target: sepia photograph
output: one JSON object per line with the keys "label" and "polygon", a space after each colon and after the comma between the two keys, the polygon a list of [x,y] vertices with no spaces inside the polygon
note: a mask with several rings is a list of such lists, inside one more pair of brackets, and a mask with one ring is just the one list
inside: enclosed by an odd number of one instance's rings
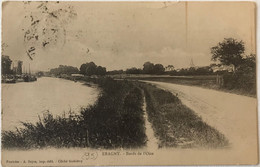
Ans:
{"label": "sepia photograph", "polygon": [[178,1],[134,2],[57,1],[2,1],[1,84],[1,150],[2,166],[40,166],[141,165],[255,165],[259,163],[258,147],[258,129],[256,59],[256,2],[208,2]]}

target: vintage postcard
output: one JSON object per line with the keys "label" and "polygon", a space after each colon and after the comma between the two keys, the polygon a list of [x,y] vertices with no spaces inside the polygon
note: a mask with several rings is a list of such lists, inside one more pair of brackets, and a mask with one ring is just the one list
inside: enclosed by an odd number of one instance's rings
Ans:
{"label": "vintage postcard", "polygon": [[7,1],[2,3],[2,9],[1,106],[2,123],[1,136],[1,153],[3,166],[76,166],[99,165],[249,165],[258,164],[258,129],[256,71],[256,4],[252,2],[192,2],[186,1],[176,2],[172,1],[160,2],[109,2],[63,1]]}

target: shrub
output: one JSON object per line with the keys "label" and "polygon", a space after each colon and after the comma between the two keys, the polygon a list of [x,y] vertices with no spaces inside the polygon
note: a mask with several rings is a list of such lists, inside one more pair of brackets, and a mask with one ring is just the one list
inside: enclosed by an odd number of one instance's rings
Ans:
{"label": "shrub", "polygon": [[255,74],[248,74],[239,73],[235,74],[227,74],[223,75],[224,84],[223,87],[224,89],[233,90],[237,90],[243,93],[244,94],[248,94],[255,95],[256,93],[256,78]]}

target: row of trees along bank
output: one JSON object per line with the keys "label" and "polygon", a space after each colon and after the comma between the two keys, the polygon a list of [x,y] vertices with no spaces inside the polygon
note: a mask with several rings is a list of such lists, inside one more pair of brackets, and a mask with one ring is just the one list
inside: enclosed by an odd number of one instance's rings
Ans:
{"label": "row of trees along bank", "polygon": [[101,66],[97,66],[94,62],[89,62],[91,63],[85,63],[80,66],[80,72],[81,74],[89,76],[94,75],[105,75],[106,73],[106,68]]}
{"label": "row of trees along bank", "polygon": [[211,58],[215,63],[208,66],[200,67],[196,67],[184,68],[176,70],[173,65],[169,65],[164,67],[162,64],[155,64],[149,61],[144,63],[142,68],[138,68],[134,67],[123,70],[116,70],[107,72],[105,67],[99,66],[92,62],[85,63],[81,65],[79,71],[76,67],[66,66],[60,66],[56,69],[52,69],[51,72],[56,75],[65,74],[79,73],[88,76],[94,75],[101,76],[108,74],[108,75],[121,74],[143,74],[158,75],[162,75],[166,74],[176,76],[185,76],[189,75],[193,76],[198,75],[210,75],[214,76],[218,75],[217,84],[222,88],[229,89],[237,89],[250,92],[250,94],[256,94],[256,54],[245,55],[245,45],[243,41],[239,41],[233,38],[225,38],[223,41],[218,43],[217,45],[210,48],[211,54]]}
{"label": "row of trees along bank", "polygon": [[81,65],[80,69],[79,69],[76,67],[64,65],[59,65],[59,67],[58,68],[54,68],[50,70],[50,74],[52,75],[59,76],[64,74],[68,75],[75,74],[80,74],[78,73],[89,76],[94,75],[105,75],[106,73],[106,68],[101,66],[97,66],[94,62],[89,62],[91,63],[85,63]]}
{"label": "row of trees along bank", "polygon": [[[233,38],[226,38],[215,46],[210,49],[212,55],[211,59],[215,62],[208,66],[200,67],[196,67],[184,68],[176,70],[173,65],[169,65],[164,67],[162,64],[154,64],[148,61],[143,64],[143,69],[134,67],[128,69],[124,71],[120,70],[109,71],[108,74],[153,74],[159,74],[182,75],[202,75],[221,74],[236,73],[236,74],[240,73],[249,74],[255,74],[256,70],[256,54],[245,55],[245,46],[243,41],[239,41]],[[232,70],[229,70],[231,66]]]}
{"label": "row of trees along bank", "polygon": [[[148,61],[143,64],[143,69],[134,67],[123,70],[106,71],[106,67],[98,66],[93,62],[88,62],[81,65],[79,70],[76,67],[60,65],[59,68],[51,69],[51,73],[56,75],[61,74],[67,74],[78,73],[89,76],[94,75],[100,75],[111,74],[109,75],[118,74],[151,74],[151,75],[155,74],[160,75],[164,74],[175,75],[199,75],[228,74],[232,73],[237,75],[244,74],[255,75],[256,69],[256,61],[255,63],[256,56],[253,54],[245,55],[245,49],[243,41],[238,41],[232,38],[226,38],[215,46],[211,48],[212,60],[213,61],[217,62],[217,64],[212,64],[208,66],[200,67],[196,67],[184,68],[176,70],[173,65],[169,65],[164,67],[162,64],[155,64]],[[228,67],[232,67],[232,71],[228,70]],[[221,68],[221,70],[217,70]]]}

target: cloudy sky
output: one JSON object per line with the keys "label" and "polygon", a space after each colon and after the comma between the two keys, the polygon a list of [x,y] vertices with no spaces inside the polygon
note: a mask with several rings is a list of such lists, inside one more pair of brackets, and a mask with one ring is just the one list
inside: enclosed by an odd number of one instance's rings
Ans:
{"label": "cloudy sky", "polygon": [[245,42],[246,50],[246,54],[255,53],[255,4],[248,2],[173,2],[98,2],[33,2],[29,3],[19,2],[4,2],[2,12],[2,41],[7,45],[2,52],[13,60],[22,60],[27,67],[29,62],[33,70],[46,70],[61,65],[70,65],[78,67],[83,63],[93,61],[98,65],[106,66],[108,70],[121,69],[125,69],[133,66],[141,68],[144,62],[149,61],[166,65],[172,64],[177,68],[188,67],[192,58],[196,66],[210,65],[211,61],[210,48],[220,42],[225,38],[232,37]]}

